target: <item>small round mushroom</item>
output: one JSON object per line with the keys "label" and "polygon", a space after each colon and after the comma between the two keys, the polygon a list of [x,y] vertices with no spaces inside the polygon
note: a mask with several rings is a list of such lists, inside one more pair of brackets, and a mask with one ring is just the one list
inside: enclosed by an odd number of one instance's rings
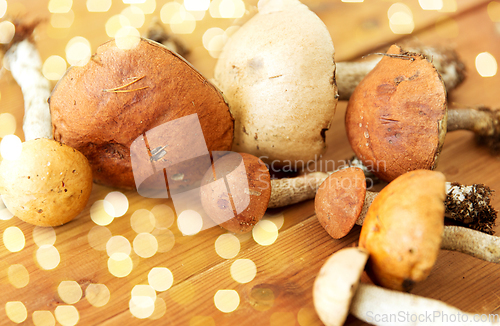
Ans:
{"label": "small round mushroom", "polygon": [[357,86],[349,101],[346,113],[345,122],[348,139],[357,157],[367,166],[381,167],[372,171],[377,177],[388,182],[408,171],[420,169],[434,169],[437,165],[439,154],[442,148],[447,130],[462,128],[473,130],[484,130],[485,135],[491,132],[500,132],[500,128],[478,128],[487,125],[498,125],[498,120],[493,120],[485,114],[457,114],[458,110],[447,110],[446,91],[442,78],[436,69],[423,55],[405,51],[394,44],[378,64]]}
{"label": "small round mushroom", "polygon": [[[323,323],[327,326],[339,326],[343,325],[349,313],[364,322],[377,325],[389,325],[385,322],[375,320],[375,313],[379,316],[389,316],[399,311],[403,311],[409,315],[426,315],[431,311],[438,311],[443,315],[458,315],[462,317],[453,325],[470,325],[470,321],[476,320],[476,315],[464,312],[452,306],[440,301],[406,293],[386,289],[370,284],[359,282],[369,256],[368,252],[362,248],[344,248],[331,255],[320,270],[315,280],[313,288],[313,300],[316,312]],[[405,326],[413,326],[421,324],[409,318],[404,320],[398,320],[398,325]],[[480,323],[486,325],[499,324],[495,323]],[[434,321],[440,324],[440,319]]]}
{"label": "small round mushroom", "polygon": [[[72,66],[57,84],[50,97],[54,138],[82,152],[88,159],[92,167],[95,183],[122,188],[136,188],[131,159],[130,147],[133,142],[148,131],[165,123],[177,120],[188,115],[197,115],[206,145],[205,152],[230,150],[233,137],[233,119],[222,94],[186,61],[182,57],[156,42],[138,38],[136,46],[124,48],[116,39],[102,44],[85,66]],[[199,180],[206,170],[205,163],[200,161],[199,176],[192,175],[193,180]],[[169,131],[181,140],[184,132]],[[148,153],[152,155],[156,147],[148,148]],[[173,139],[169,139],[171,143],[176,143]],[[165,151],[173,150],[168,147]],[[192,171],[198,170],[194,166]]]}

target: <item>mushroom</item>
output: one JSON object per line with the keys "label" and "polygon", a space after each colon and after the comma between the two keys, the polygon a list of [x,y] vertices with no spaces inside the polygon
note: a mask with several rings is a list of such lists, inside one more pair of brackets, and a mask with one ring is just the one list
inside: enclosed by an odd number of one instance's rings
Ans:
{"label": "mushroom", "polygon": [[[420,317],[415,320],[414,316],[428,316],[430,312],[434,312],[430,321],[434,324],[440,324],[445,322],[444,316],[460,316],[453,325],[469,325],[477,320],[477,315],[464,312],[452,306],[440,301],[415,295],[382,288],[375,285],[359,282],[370,254],[364,248],[342,248],[330,256],[320,270],[315,280],[313,288],[313,300],[316,312],[323,323],[327,326],[338,326],[343,325],[349,313],[364,322],[377,325],[391,325],[395,323],[401,326],[411,326],[423,324]],[[481,322],[481,325],[492,325],[494,322]],[[392,318],[397,312],[397,320],[384,320]],[[399,312],[404,312],[402,316]]]}
{"label": "mushroom", "polygon": [[[259,12],[249,19],[229,38],[218,59],[214,72],[215,83],[221,89],[228,100],[235,118],[235,136],[232,150],[239,152],[246,152],[262,158],[265,162],[280,167],[290,164],[299,169],[312,160],[318,159],[325,149],[325,132],[329,127],[336,110],[337,98],[337,81],[343,93],[350,96],[353,87],[367,72],[372,66],[367,67],[367,62],[339,64],[337,76],[333,42],[325,25],[313,12],[297,0],[261,0],[258,4]],[[449,64],[443,63],[443,72],[451,71],[458,66],[464,67],[461,63]],[[457,78],[463,78],[462,70],[452,74]],[[446,57],[445,62],[452,61],[447,54],[435,58]],[[449,82],[451,88],[460,81]]]}
{"label": "mushroom", "polygon": [[498,119],[492,120],[492,115],[478,110],[447,110],[446,90],[441,77],[434,66],[422,55],[405,51],[393,44],[378,64],[362,81],[356,88],[349,101],[346,113],[345,122],[348,139],[355,154],[366,166],[379,167],[384,168],[374,168],[372,172],[381,179],[389,182],[405,172],[418,169],[434,169],[444,142],[446,132],[462,128],[473,130],[485,135],[498,136],[500,130]]}
{"label": "mushroom", "polygon": [[[445,192],[444,176],[440,172],[425,170],[413,171],[403,175],[392,182],[379,193],[366,191],[363,171],[358,168],[349,168],[332,174],[319,188],[315,200],[315,208],[319,222],[332,237],[338,239],[344,236],[350,231],[354,224],[363,225],[360,237],[360,246],[368,248],[373,258],[369,263],[373,268],[373,279],[383,286],[400,290],[409,290],[414,283],[427,277],[440,249],[459,251],[487,261],[496,263],[500,262],[500,243],[499,238],[481,232],[458,226],[444,226],[444,210],[465,206],[461,204],[444,206],[445,196],[456,203],[466,201],[464,197],[458,196],[457,185]],[[496,218],[496,212],[489,206],[489,211],[492,218]],[[484,205],[478,200],[477,204]],[[388,277],[383,272],[389,273]]]}
{"label": "mushroom", "polygon": [[[54,138],[82,152],[88,159],[92,167],[95,182],[109,186],[124,188],[136,188],[134,173],[143,173],[132,169],[130,147],[134,141],[154,128],[161,131],[165,123],[175,121],[187,116],[194,115],[205,139],[204,152],[223,151],[230,149],[233,137],[233,118],[221,93],[188,63],[180,56],[158,43],[144,39],[131,37],[125,43],[121,38],[104,43],[84,66],[72,66],[57,84],[50,97]],[[137,169],[151,170],[151,164],[164,160],[159,153],[179,151],[178,160],[190,159],[193,154],[188,146],[184,148],[163,148],[146,143],[146,163]],[[168,130],[156,134],[155,142],[160,143],[165,140],[173,145],[191,130]],[[182,180],[186,185],[200,179],[207,167],[205,160],[201,160],[198,167],[193,166],[192,171],[199,170],[198,174],[192,173],[191,178]],[[167,134],[175,138],[165,139]]]}
{"label": "mushroom", "polygon": [[92,172],[89,164],[84,155],[72,148],[62,144],[52,139],[52,129],[47,99],[50,93],[50,84],[41,73],[42,62],[36,47],[29,38],[36,24],[28,25],[18,25],[13,42],[9,44],[5,55],[5,59],[13,76],[21,88],[24,97],[25,111],[23,127],[25,138],[20,155],[13,159],[5,158],[0,162],[0,192],[5,205],[9,211],[25,222],[41,226],[55,226],[64,224],[75,218],[84,208],[89,199],[92,188]]}

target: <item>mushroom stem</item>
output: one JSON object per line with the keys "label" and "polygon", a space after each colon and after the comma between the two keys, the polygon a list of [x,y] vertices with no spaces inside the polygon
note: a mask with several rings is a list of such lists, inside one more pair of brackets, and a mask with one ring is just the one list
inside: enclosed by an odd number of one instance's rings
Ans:
{"label": "mushroom stem", "polygon": [[434,324],[442,324],[453,323],[453,325],[489,325],[498,324],[491,321],[484,322],[478,319],[478,315],[464,312],[452,306],[440,301],[402,292],[387,289],[377,286],[371,284],[359,283],[351,303],[350,309],[350,313],[359,319],[370,324],[379,325],[392,325],[396,324],[402,326],[406,325],[410,326]]}
{"label": "mushroom stem", "polygon": [[486,261],[494,263],[500,263],[500,237],[489,235],[472,229],[456,226],[445,226],[442,239],[441,249],[461,252]]}
{"label": "mushroom stem", "polygon": [[330,174],[322,172],[313,172],[300,177],[291,178],[275,179],[271,180],[271,196],[268,204],[268,208],[272,208],[283,207],[303,201],[314,198],[317,190],[321,184]]}
{"label": "mushroom stem", "polygon": [[5,54],[5,58],[13,77],[21,88],[23,94],[25,109],[23,128],[26,141],[38,138],[45,138],[52,139],[52,130],[51,117],[49,107],[47,100],[50,96],[50,82],[41,74],[42,66],[42,62],[39,54],[35,46],[31,41],[26,38],[30,35],[26,35],[21,41],[12,44]]}

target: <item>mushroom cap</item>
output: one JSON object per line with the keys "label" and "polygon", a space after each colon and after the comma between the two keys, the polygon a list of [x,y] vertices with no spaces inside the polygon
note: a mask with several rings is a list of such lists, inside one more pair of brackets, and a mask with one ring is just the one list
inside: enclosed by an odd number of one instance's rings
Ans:
{"label": "mushroom cap", "polygon": [[341,249],[330,256],[320,270],[315,280],[313,288],[313,300],[316,312],[323,323],[327,326],[339,326],[343,325],[349,313],[350,304],[353,297],[356,292],[358,284],[365,267],[369,255],[365,249],[351,247]]}
{"label": "mushroom cap", "polygon": [[[122,188],[135,188],[134,176],[131,164],[130,147],[133,141],[149,130],[176,119],[193,114],[197,114],[208,151],[230,150],[233,137],[233,120],[228,107],[221,93],[187,62],[179,56],[156,42],[140,39],[137,45],[131,49],[120,48],[115,41],[109,41],[98,47],[97,51],[84,67],[74,66],[69,69],[53,90],[50,99],[54,139],[62,142],[82,152],[88,159],[91,165],[96,183]],[[206,170],[204,166],[198,180]]]}
{"label": "mushroom cap", "polygon": [[349,233],[353,227],[362,210],[366,193],[366,181],[364,173],[362,169],[355,167],[351,167],[336,172],[330,175],[321,185],[318,189],[315,199],[315,209],[317,217],[320,223],[330,236],[336,239],[340,239]]}
{"label": "mushroom cap", "polygon": [[0,192],[7,208],[20,219],[31,224],[41,226],[57,226],[68,222],[75,218],[86,206],[92,190],[92,172],[89,164],[84,155],[72,148],[56,141],[42,138],[27,141],[22,144],[22,150],[19,158],[15,160],[4,159],[0,165]]}
{"label": "mushroom cap", "polygon": [[359,159],[379,178],[389,182],[405,172],[420,169],[434,169],[443,144],[446,131],[447,112],[446,91],[443,81],[435,68],[423,55],[404,52],[400,47],[393,45],[379,63],[362,81],[356,88],[348,103],[345,120],[347,136],[353,150]]}
{"label": "mushroom cap", "polygon": [[201,199],[204,210],[212,220],[229,231],[236,233],[245,233],[251,231],[254,225],[261,220],[267,209],[271,194],[270,174],[265,164],[258,158],[250,154],[242,153],[231,153],[218,159],[214,159],[214,163],[204,176],[202,180],[201,193]]}
{"label": "mushroom cap", "polygon": [[231,36],[220,55],[214,71],[214,80],[229,101],[235,120],[235,134],[233,150],[252,154],[277,167],[291,166],[295,168],[299,168],[316,159],[325,151],[325,132],[329,127],[335,113],[337,101],[337,89],[335,81],[334,47],[329,31],[318,16],[297,0],[270,0],[259,2],[259,12],[249,20]]}
{"label": "mushroom cap", "polygon": [[361,230],[359,246],[367,249],[370,254],[367,271],[374,282],[387,288],[402,291],[409,291],[416,282],[424,280],[429,274],[437,258],[440,248],[444,226],[445,176],[438,171],[421,170],[409,172],[399,177],[386,186],[378,195],[369,208]]}

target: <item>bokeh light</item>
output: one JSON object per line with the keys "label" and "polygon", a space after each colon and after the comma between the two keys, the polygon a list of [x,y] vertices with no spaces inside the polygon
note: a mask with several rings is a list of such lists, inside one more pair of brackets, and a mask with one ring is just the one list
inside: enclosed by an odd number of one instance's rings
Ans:
{"label": "bokeh light", "polygon": [[225,313],[230,313],[234,311],[238,308],[240,302],[240,298],[238,293],[234,290],[218,290],[214,296],[214,303],[217,309]]}
{"label": "bokeh light", "polygon": [[109,257],[116,253],[122,253],[128,256],[130,255],[132,249],[129,240],[123,236],[119,235],[115,236],[113,236],[107,241],[106,246],[106,251]]}
{"label": "bokeh light", "polygon": [[79,313],[76,307],[69,305],[60,305],[56,307],[54,312],[56,320],[62,325],[65,326],[72,326],[77,324],[80,318]]}
{"label": "bokeh light", "polygon": [[215,242],[215,250],[217,254],[221,257],[225,259],[231,259],[237,256],[240,251],[241,247],[240,241],[235,235],[230,233],[220,235]]}
{"label": "bokeh light", "polygon": [[58,294],[62,301],[63,301],[67,304],[74,304],[78,302],[81,298],[83,294],[82,290],[79,284],[75,281],[63,281],[59,283],[57,290]]}
{"label": "bokeh light", "polygon": [[50,0],[48,6],[48,8],[49,12],[54,13],[66,13],[70,11],[74,2],[71,0]]}
{"label": "bokeh light", "polygon": [[271,316],[269,325],[272,326],[276,326],[295,325],[296,321],[295,316],[292,312],[278,311],[279,312],[274,312]]}
{"label": "bokeh light", "polygon": [[158,250],[158,242],[156,238],[152,234],[148,233],[140,233],[133,239],[133,248],[135,253],[140,257],[145,258],[149,258],[155,255]]}
{"label": "bokeh light", "polygon": [[6,44],[10,43],[13,38],[15,34],[15,28],[14,24],[9,21],[4,21],[0,22],[0,44]]}
{"label": "bokeh light", "polygon": [[102,251],[107,249],[106,248],[107,243],[112,236],[112,234],[110,230],[106,227],[102,226],[94,226],[89,232],[87,236],[88,240],[90,246],[96,250]]}
{"label": "bokeh light", "polygon": [[200,214],[193,210],[185,210],[180,213],[177,219],[177,224],[180,231],[185,235],[194,235],[201,231],[203,224],[203,220]]}
{"label": "bokeh light", "polygon": [[29,284],[30,276],[29,278],[29,273],[25,267],[21,264],[14,264],[10,266],[9,267],[7,272],[9,281],[15,288],[22,288]]}
{"label": "bokeh light", "polygon": [[153,313],[155,309],[156,293],[154,289],[149,285],[135,285],[131,292],[131,299],[129,302],[129,309],[132,314],[137,318],[142,319],[150,317]]}
{"label": "bokeh light", "polygon": [[210,0],[184,0],[184,6],[186,10],[191,11],[205,11],[209,9],[210,4]]}
{"label": "bokeh light", "polygon": [[313,307],[304,306],[298,311],[297,316],[297,320],[300,326],[320,325],[322,323],[321,322],[316,312]]}
{"label": "bokeh light", "polygon": [[38,311],[34,311],[32,315],[32,319],[34,326],[54,326],[56,325],[56,321],[54,316],[50,311],[46,310],[36,310]]}
{"label": "bokeh light", "polygon": [[20,157],[22,150],[22,142],[20,138],[18,136],[14,135],[7,135],[2,138],[2,139],[0,143],[0,155],[1,155],[3,159],[10,160],[16,160]]}
{"label": "bokeh light", "polygon": [[[102,200],[96,200],[92,205],[90,209],[90,217],[94,223],[100,226],[104,226],[108,225],[112,222],[114,218],[114,208],[112,204],[106,201]],[[113,214],[109,214],[108,212],[112,212]]]}
{"label": "bokeh light", "polygon": [[497,62],[494,56],[488,52],[481,52],[483,53],[479,53],[476,57],[475,62],[476,69],[480,76],[485,77],[492,77],[496,75],[498,67]]}
{"label": "bokeh light", "polygon": [[157,291],[160,292],[168,290],[172,285],[174,280],[172,272],[168,268],[164,267],[153,267],[148,274],[148,281],[149,285]]}
{"label": "bokeh light", "polygon": [[107,286],[103,284],[89,284],[85,291],[85,297],[90,304],[95,307],[100,307],[104,306],[109,302],[110,298],[110,292]]}
{"label": "bokeh light", "polygon": [[42,68],[42,72],[45,78],[56,81],[60,79],[66,72],[67,66],[65,59],[57,55],[52,55],[46,59],[44,63]]}
{"label": "bokeh light", "polygon": [[5,248],[11,252],[18,252],[22,250],[24,248],[25,244],[25,238],[24,234],[20,228],[13,226],[6,228],[3,233],[3,241]]}
{"label": "bokeh light", "polygon": [[196,19],[193,14],[183,9],[182,11],[175,13],[172,17],[169,22],[171,31],[176,34],[192,34],[196,27]]}
{"label": "bokeh light", "polygon": [[2,138],[6,136],[6,135],[10,135],[15,133],[17,125],[16,119],[14,115],[10,113],[1,113],[0,116],[0,138]]}
{"label": "bokeh light", "polygon": [[38,264],[42,269],[46,270],[50,270],[54,269],[59,265],[60,261],[60,255],[58,249],[51,245],[42,245],[37,249],[36,254],[36,259]]}
{"label": "bokeh light", "polygon": [[418,2],[420,6],[423,10],[441,10],[443,7],[443,1],[441,0],[418,0]]}
{"label": "bokeh light", "polygon": [[232,277],[236,282],[241,283],[248,283],[254,279],[257,273],[257,268],[255,264],[252,260],[248,259],[237,259],[231,264],[230,271]]}
{"label": "bokeh light", "polygon": [[147,318],[154,320],[160,319],[166,312],[166,305],[165,301],[161,298],[157,297],[155,301],[154,309],[153,313]]}
{"label": "bokeh light", "polygon": [[125,277],[129,275],[133,269],[133,264],[132,260],[129,256],[124,253],[114,253],[108,260],[108,270],[113,276],[121,278],[121,277]]}
{"label": "bokeh light", "polygon": [[[121,192],[119,191],[114,191],[107,194],[104,199],[106,202],[110,203],[113,208],[112,210],[106,212],[108,213],[108,214],[113,216],[114,218],[123,216],[128,210],[129,206],[129,202],[127,196]],[[107,205],[104,207],[105,211],[108,206]]]}
{"label": "bokeh light", "polygon": [[151,14],[155,12],[156,8],[156,0],[146,0],[141,3],[138,3],[134,5],[141,9],[144,14]]}
{"label": "bokeh light", "polygon": [[168,229],[164,230],[155,229],[152,233],[155,237],[157,239],[158,245],[158,252],[164,253],[170,251],[173,247],[175,244],[175,237],[173,233]]}
{"label": "bokeh light", "polygon": [[219,4],[219,13],[221,18],[242,18],[245,13],[245,5],[243,1],[241,0],[221,0]]}
{"label": "bokeh light", "polygon": [[145,15],[143,11],[138,7],[132,5],[122,10],[121,15],[125,16],[128,20],[130,22],[130,26],[134,27],[135,28],[141,28],[143,25],[145,21]]}
{"label": "bokeh light", "polygon": [[131,26],[130,22],[127,17],[126,17],[122,15],[114,15],[108,19],[105,25],[106,34],[110,37],[114,38],[118,31],[124,27],[129,26]]}
{"label": "bokeh light", "polygon": [[181,4],[177,2],[169,2],[162,6],[162,7],[160,11],[160,17],[161,21],[165,24],[170,24],[171,21],[175,14],[179,13],[183,10],[185,10]]}
{"label": "bokeh light", "polygon": [[500,22],[500,2],[498,1],[490,1],[492,2],[488,3],[487,10],[488,15],[493,22]]}
{"label": "bokeh light", "polygon": [[155,227],[155,215],[150,211],[146,209],[138,209],[131,215],[130,220],[130,224],[132,229],[137,233],[152,232]]}
{"label": "bokeh light", "polygon": [[456,12],[458,8],[456,0],[442,0],[443,4],[442,8],[438,11],[443,12]]}
{"label": "bokeh light", "polygon": [[0,0],[0,18],[3,18],[6,13],[8,5],[7,6],[7,1],[5,0]]}
{"label": "bokeh light", "polygon": [[278,229],[274,223],[270,221],[266,220],[261,220],[256,224],[252,230],[252,234],[254,241],[263,246],[268,246],[272,244],[277,240],[278,236]]}
{"label": "bokeh light", "polygon": [[76,36],[71,39],[67,44],[65,49],[66,53],[66,59],[69,64],[75,66],[83,66],[90,60],[91,54],[91,46],[89,41],[85,38],[80,36]]}
{"label": "bokeh light", "polygon": [[140,40],[140,32],[135,28],[131,26],[124,26],[117,31],[115,35],[115,40],[116,46],[120,49],[125,50],[129,50],[135,48],[139,44]]}
{"label": "bokeh light", "polygon": [[18,301],[10,301],[5,304],[5,311],[8,318],[13,322],[18,324],[24,322],[27,318],[27,310],[25,306],[22,302]]}
{"label": "bokeh light", "polygon": [[32,232],[32,236],[34,241],[37,246],[50,245],[54,245],[56,241],[56,233],[53,227],[45,227],[35,226]]}
{"label": "bokeh light", "polygon": [[52,14],[50,21],[52,27],[57,28],[69,28],[73,24],[75,17],[75,13],[71,10],[66,13],[56,13]]}
{"label": "bokeh light", "polygon": [[275,215],[270,215],[266,213],[263,218],[263,220],[267,220],[270,221],[275,224],[278,230],[280,230],[284,224],[284,215],[283,213],[279,213]]}
{"label": "bokeh light", "polygon": [[151,210],[152,215],[153,214],[155,221],[154,225],[155,229],[162,230],[164,230],[170,228],[173,224],[175,220],[175,214],[173,210],[170,206],[163,204],[162,204],[154,206]]}
{"label": "bokeh light", "polygon": [[111,0],[87,0],[86,4],[88,12],[107,12],[111,8],[112,2]]}
{"label": "bokeh light", "polygon": [[413,32],[415,26],[413,19],[413,14],[410,8],[406,5],[402,3],[393,3],[388,10],[388,15],[389,23],[391,31],[395,34],[409,34]]}

